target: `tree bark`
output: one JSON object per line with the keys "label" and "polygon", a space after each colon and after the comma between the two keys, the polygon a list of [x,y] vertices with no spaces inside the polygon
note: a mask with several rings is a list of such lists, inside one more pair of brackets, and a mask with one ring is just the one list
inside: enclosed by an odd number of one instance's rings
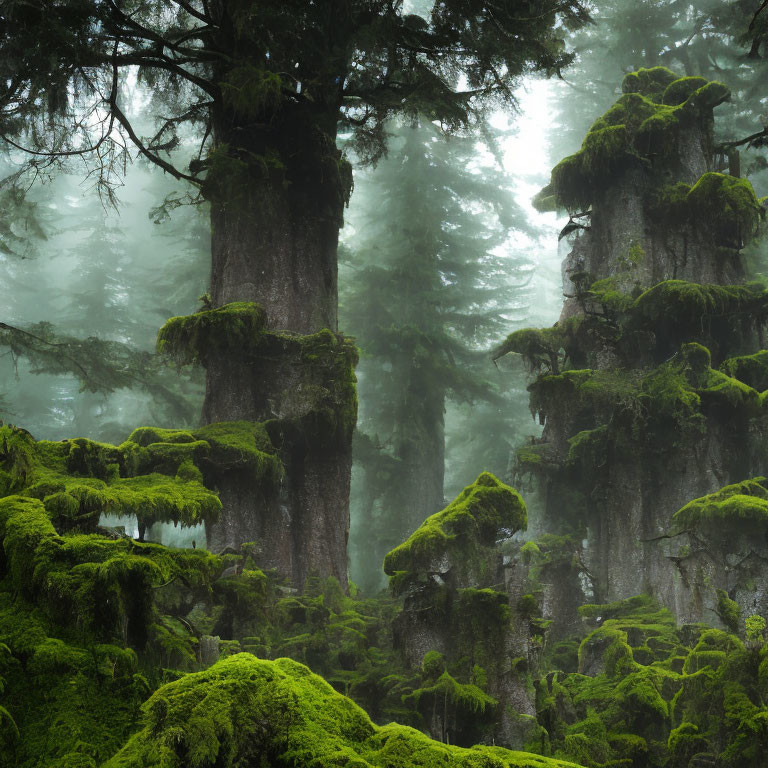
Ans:
{"label": "tree bark", "polygon": [[301,588],[308,575],[335,576],[346,589],[352,430],[357,413],[352,370],[355,349],[333,333],[337,327],[337,245],[343,210],[350,188],[349,168],[335,144],[336,112],[319,114],[306,105],[281,109],[267,130],[253,129],[231,113],[220,116],[215,131],[217,149],[212,153],[203,192],[211,203],[212,243],[211,302],[215,308],[231,302],[256,302],[266,310],[268,332],[262,345],[239,353],[209,352],[203,422],[247,420],[270,423],[269,430],[286,470],[282,486],[269,494],[240,473],[219,479],[219,491],[224,507],[221,521],[208,529],[208,546],[215,551],[254,540],[261,546],[260,566],[273,567]]}

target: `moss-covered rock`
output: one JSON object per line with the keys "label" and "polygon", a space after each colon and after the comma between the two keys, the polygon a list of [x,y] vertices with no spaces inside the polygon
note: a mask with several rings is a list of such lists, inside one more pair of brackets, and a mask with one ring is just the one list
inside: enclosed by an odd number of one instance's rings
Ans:
{"label": "moss-covered rock", "polygon": [[287,659],[264,661],[245,653],[221,661],[206,671],[189,675],[158,690],[144,705],[145,726],[104,768],[173,768],[188,765],[228,768],[256,759],[273,765],[346,766],[361,768],[406,768],[565,768],[572,763],[488,746],[463,749],[435,742],[415,730],[394,724],[383,727],[374,726],[364,712],[303,666]]}
{"label": "moss-covered rock", "polygon": [[691,501],[675,513],[673,519],[674,523],[682,528],[707,529],[714,531],[729,523],[733,525],[740,524],[755,526],[762,528],[768,525],[768,479],[760,477],[723,487],[715,492]]}

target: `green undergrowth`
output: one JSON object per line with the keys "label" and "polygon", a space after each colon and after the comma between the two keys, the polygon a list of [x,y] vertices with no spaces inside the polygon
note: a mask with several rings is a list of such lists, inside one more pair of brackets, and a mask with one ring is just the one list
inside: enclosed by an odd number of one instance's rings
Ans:
{"label": "green undergrowth", "polygon": [[484,560],[483,556],[495,543],[497,539],[527,528],[527,513],[525,504],[517,491],[501,482],[490,473],[484,472],[451,503],[443,510],[431,516],[402,544],[386,555],[383,568],[390,577],[392,586],[396,593],[403,591],[412,580],[421,580],[431,572],[445,572],[453,568],[460,570],[482,570]]}
{"label": "green undergrowth", "polygon": [[747,646],[736,635],[701,625],[677,626],[672,615],[646,594],[613,604],[584,606],[580,609],[585,621],[597,626],[582,641],[579,650],[579,671],[559,672],[543,677],[537,685],[537,707],[541,724],[545,726],[549,740],[548,754],[595,768],[609,765],[633,768],[658,768],[701,765],[758,766],[766,746],[765,720],[768,714],[764,701],[768,650],[759,640]]}

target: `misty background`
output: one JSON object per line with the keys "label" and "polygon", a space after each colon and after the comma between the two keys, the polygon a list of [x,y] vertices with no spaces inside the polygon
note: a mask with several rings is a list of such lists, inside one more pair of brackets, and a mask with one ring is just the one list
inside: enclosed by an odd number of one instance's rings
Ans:
{"label": "misty background", "polygon": [[[744,137],[762,128],[768,109],[756,71],[764,64],[747,60],[731,34],[743,21],[733,8],[704,0],[694,3],[613,0],[593,9],[595,23],[570,36],[577,61],[558,79],[525,79],[517,92],[518,114],[490,114],[483,137],[446,137],[430,122],[401,121],[390,126],[389,154],[374,167],[357,170],[340,249],[340,331],[355,337],[362,353],[358,369],[360,409],[352,483],[350,567],[352,579],[371,591],[384,585],[380,565],[384,554],[485,469],[517,485],[514,450],[541,431],[528,412],[527,375],[518,359],[491,362],[491,350],[512,330],[555,323],[562,305],[561,262],[569,241],[557,238],[565,218],[536,212],[529,201],[548,182],[551,166],[577,149],[590,124],[615,100],[625,71],[658,65],[727,82],[735,95],[718,113],[716,133]],[[184,427],[197,424],[203,395],[201,371],[180,373],[153,359],[156,331],[168,317],[194,312],[208,283],[210,250],[207,212],[203,204],[163,208],[160,203],[182,186],[144,162],[128,164],[113,207],[82,174],[52,173],[43,183],[5,186],[0,203],[0,278],[3,288],[3,322],[24,332],[3,330],[0,370],[1,418],[28,429],[38,440],[79,436],[120,444],[137,425]],[[757,153],[745,153],[741,167],[760,195],[768,194],[767,161]],[[203,539],[203,533],[165,526],[151,535],[177,545]],[[58,344],[80,339],[90,368],[57,355]],[[19,158],[6,156],[4,177],[12,172]],[[759,278],[766,269],[757,253],[752,268]]]}

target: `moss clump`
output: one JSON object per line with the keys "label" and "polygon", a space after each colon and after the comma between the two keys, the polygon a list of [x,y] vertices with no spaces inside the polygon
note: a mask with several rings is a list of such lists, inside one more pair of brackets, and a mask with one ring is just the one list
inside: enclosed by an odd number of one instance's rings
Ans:
{"label": "moss clump", "polygon": [[714,530],[722,530],[723,523],[765,526],[768,522],[768,479],[760,477],[723,487],[715,492],[691,501],[675,513],[673,520],[676,525],[683,529],[710,528]]}
{"label": "moss clump", "polygon": [[563,160],[553,169],[551,184],[537,196],[537,205],[550,208],[557,206],[572,210],[586,210],[605,187],[605,181],[631,167],[645,167],[657,157],[670,154],[674,149],[676,135],[685,130],[690,120],[703,111],[710,110],[729,97],[729,89],[721,83],[704,81],[695,88],[692,78],[678,79],[672,72],[662,67],[638,70],[626,76],[622,86],[624,93],[608,111],[592,125],[579,151]]}
{"label": "moss clump", "polygon": [[543,368],[554,374],[559,373],[559,364],[563,343],[562,335],[559,328],[556,326],[552,328],[542,329],[528,328],[517,331],[509,335],[505,341],[496,349],[493,355],[494,360],[511,353],[520,354],[530,370],[540,372]]}
{"label": "moss clump", "polygon": [[738,249],[754,237],[765,218],[765,210],[760,204],[751,184],[747,179],[735,177],[720,173],[707,172],[692,187],[681,182],[657,190],[651,206],[654,220],[661,226],[666,228],[673,224],[678,227],[687,223],[712,233],[716,243]]}
{"label": "moss clump", "polygon": [[738,380],[760,392],[768,391],[768,350],[762,350],[750,355],[737,356],[725,359],[718,369],[731,377]]}
{"label": "moss clump", "polygon": [[662,103],[669,106],[677,106],[685,102],[690,96],[703,87],[707,85],[708,81],[705,78],[692,76],[675,79],[665,87],[661,99]]}
{"label": "moss clump", "polygon": [[238,654],[219,662],[207,671],[189,675],[158,690],[143,706],[145,725],[116,756],[105,764],[105,768],[181,768],[184,764],[203,768],[230,768],[256,759],[273,764],[320,766],[342,765],[359,768],[406,766],[421,768],[564,768],[570,764],[559,760],[489,747],[462,749],[435,742],[415,730],[395,724],[377,728],[357,706],[303,666],[287,659],[266,662],[248,654]]}
{"label": "moss clump", "polygon": [[[451,504],[442,511],[431,516],[402,544],[386,555],[383,568],[390,577],[401,571],[414,575],[439,572],[451,567],[473,567],[472,560],[482,548],[493,546],[496,540],[527,527],[527,514],[525,504],[517,491],[502,483],[490,473],[482,473],[474,483],[463,490]],[[452,562],[445,563],[446,558]]]}
{"label": "moss clump", "polygon": [[623,93],[638,93],[656,102],[661,102],[663,94],[674,82],[679,81],[678,76],[666,67],[658,66],[651,68],[641,68],[636,71],[628,73],[623,79],[621,88]]}
{"label": "moss clump", "polygon": [[326,329],[307,335],[267,331],[265,312],[257,304],[240,302],[182,317],[171,318],[158,333],[158,352],[166,355],[181,365],[200,363],[205,366],[215,359],[218,366],[226,363],[222,356],[235,360],[237,365],[248,363],[260,370],[263,402],[261,407],[265,416],[278,415],[277,431],[303,437],[307,444],[317,448],[336,442],[349,443],[357,418],[356,380],[354,370],[359,356],[352,340]]}
{"label": "moss clump", "polygon": [[[0,454],[0,480],[4,480],[6,494],[15,493],[41,500],[58,533],[73,530],[94,532],[103,513],[122,517],[135,515],[142,526],[165,520],[188,527],[217,519],[222,505],[216,494],[206,488],[196,476],[176,477],[177,469],[186,461],[200,461],[210,453],[208,444],[198,440],[187,441],[188,433],[158,435],[151,430],[143,430],[137,438],[145,442],[153,435],[172,438],[168,442],[150,443],[146,447],[130,442],[118,447],[97,443],[81,438],[59,442],[36,441],[27,433],[14,427],[1,427],[0,439],[7,447],[4,460]],[[120,466],[131,477],[119,476]]]}
{"label": "moss clump", "polygon": [[157,350],[159,354],[167,356],[180,365],[199,363],[205,365],[211,354],[229,351],[234,354],[242,354],[257,347],[262,341],[266,326],[266,313],[258,304],[247,302],[234,302],[215,309],[205,310],[192,315],[170,318],[159,331],[157,341]]}
{"label": "moss clump", "polygon": [[207,476],[212,485],[226,472],[244,472],[249,474],[259,483],[269,487],[275,484],[283,477],[283,467],[264,425],[256,422],[239,421],[235,422],[216,422],[192,431],[168,430],[146,427],[136,429],[120,447],[127,470],[132,474],[140,472],[158,471],[177,475],[178,480],[195,480]]}
{"label": "moss clump", "polygon": [[767,300],[765,291],[754,285],[727,286],[710,284],[701,284],[678,280],[668,280],[657,284],[640,295],[629,310],[633,322],[657,323],[662,318],[668,325],[677,324],[686,333],[701,331],[702,325],[713,319],[738,314],[759,318],[765,316]]}
{"label": "moss clump", "polygon": [[195,581],[199,578],[211,579],[213,570],[220,566],[219,561],[204,551],[192,553],[177,552],[155,545],[142,545],[127,539],[111,540],[95,535],[58,535],[41,501],[19,496],[0,498],[0,540],[4,554],[4,569],[10,577],[14,588],[57,621],[82,627],[105,641],[134,642],[141,646],[146,640],[153,602],[152,587],[176,578]]}
{"label": "moss clump", "polygon": [[734,634],[738,633],[740,628],[740,618],[741,610],[737,602],[729,598],[728,593],[724,590],[718,588],[717,593],[718,600],[717,603],[717,613],[724,625]]}

